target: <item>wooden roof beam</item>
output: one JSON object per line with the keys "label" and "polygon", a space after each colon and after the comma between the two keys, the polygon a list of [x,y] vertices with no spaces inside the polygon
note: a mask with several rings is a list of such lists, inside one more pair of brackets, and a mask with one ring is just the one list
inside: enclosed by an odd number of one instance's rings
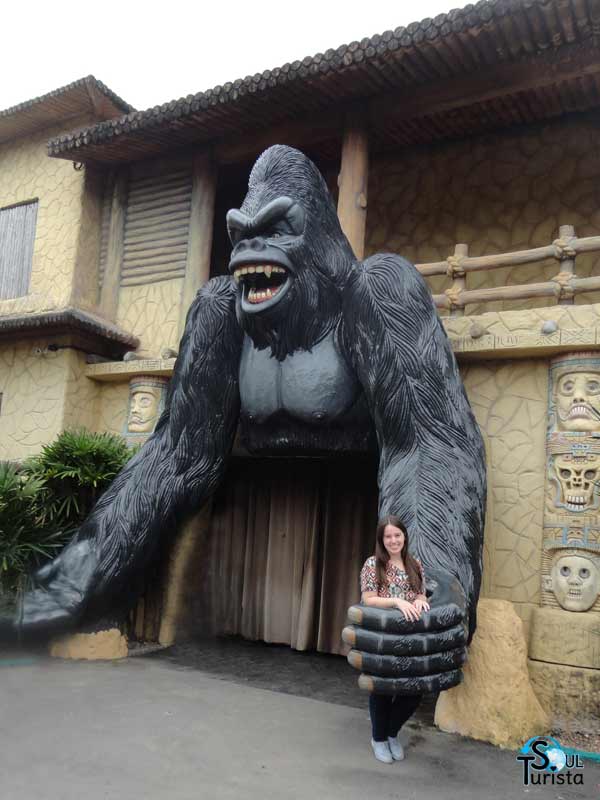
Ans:
{"label": "wooden roof beam", "polygon": [[408,90],[389,92],[374,98],[369,102],[369,116],[371,124],[380,127],[383,122],[409,120],[427,115],[436,114],[474,105],[501,97],[508,97],[513,93],[537,89],[560,84],[577,77],[600,74],[600,56],[597,48],[569,45],[537,57],[517,62],[506,63],[483,70],[477,73],[413,87]]}

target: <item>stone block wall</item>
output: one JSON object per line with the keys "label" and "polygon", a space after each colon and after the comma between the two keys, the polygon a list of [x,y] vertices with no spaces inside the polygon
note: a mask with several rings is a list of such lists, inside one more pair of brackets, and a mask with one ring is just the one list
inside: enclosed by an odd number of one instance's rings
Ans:
{"label": "stone block wall", "polygon": [[[600,235],[600,116],[592,113],[495,133],[467,140],[415,148],[376,161],[372,164],[369,179],[366,254],[384,251],[399,253],[417,264],[443,260],[453,252],[455,243],[467,243],[472,257],[548,245],[557,237],[559,225],[572,223],[578,236]],[[558,262],[552,260],[543,263],[468,274],[467,289],[543,281],[558,273]],[[534,300],[499,302],[468,306],[467,314],[555,304],[548,297]],[[600,262],[600,253],[577,257],[576,271],[581,277],[596,273]],[[445,278],[428,279],[434,291],[438,292],[450,286]],[[577,304],[597,302],[598,298],[590,294],[576,297]]]}

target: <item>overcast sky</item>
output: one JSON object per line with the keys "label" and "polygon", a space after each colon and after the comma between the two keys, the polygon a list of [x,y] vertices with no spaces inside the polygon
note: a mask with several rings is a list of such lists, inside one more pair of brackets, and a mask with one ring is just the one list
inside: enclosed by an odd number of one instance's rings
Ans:
{"label": "overcast sky", "polygon": [[143,109],[323,51],[462,6],[462,0],[303,0],[207,0],[203,2],[116,0],[41,2],[37,0],[6,0],[2,3],[0,57],[0,110],[18,104],[91,74],[136,108]]}

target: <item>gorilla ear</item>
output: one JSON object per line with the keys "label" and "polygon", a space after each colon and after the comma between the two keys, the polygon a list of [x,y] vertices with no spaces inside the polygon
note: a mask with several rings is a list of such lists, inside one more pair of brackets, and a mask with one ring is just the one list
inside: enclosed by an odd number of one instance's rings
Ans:
{"label": "gorilla ear", "polygon": [[232,245],[236,244],[243,238],[247,237],[248,232],[251,225],[251,221],[244,213],[237,209],[231,209],[226,216],[227,231]]}

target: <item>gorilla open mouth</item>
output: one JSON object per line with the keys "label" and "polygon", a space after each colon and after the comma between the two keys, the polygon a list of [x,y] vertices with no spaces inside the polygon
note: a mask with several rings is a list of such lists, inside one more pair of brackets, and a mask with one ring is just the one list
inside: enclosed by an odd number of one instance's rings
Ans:
{"label": "gorilla open mouth", "polygon": [[234,278],[241,290],[241,305],[244,312],[255,313],[272,307],[277,304],[290,287],[292,279],[289,271],[280,265],[272,264],[255,264],[236,268],[233,273]]}

